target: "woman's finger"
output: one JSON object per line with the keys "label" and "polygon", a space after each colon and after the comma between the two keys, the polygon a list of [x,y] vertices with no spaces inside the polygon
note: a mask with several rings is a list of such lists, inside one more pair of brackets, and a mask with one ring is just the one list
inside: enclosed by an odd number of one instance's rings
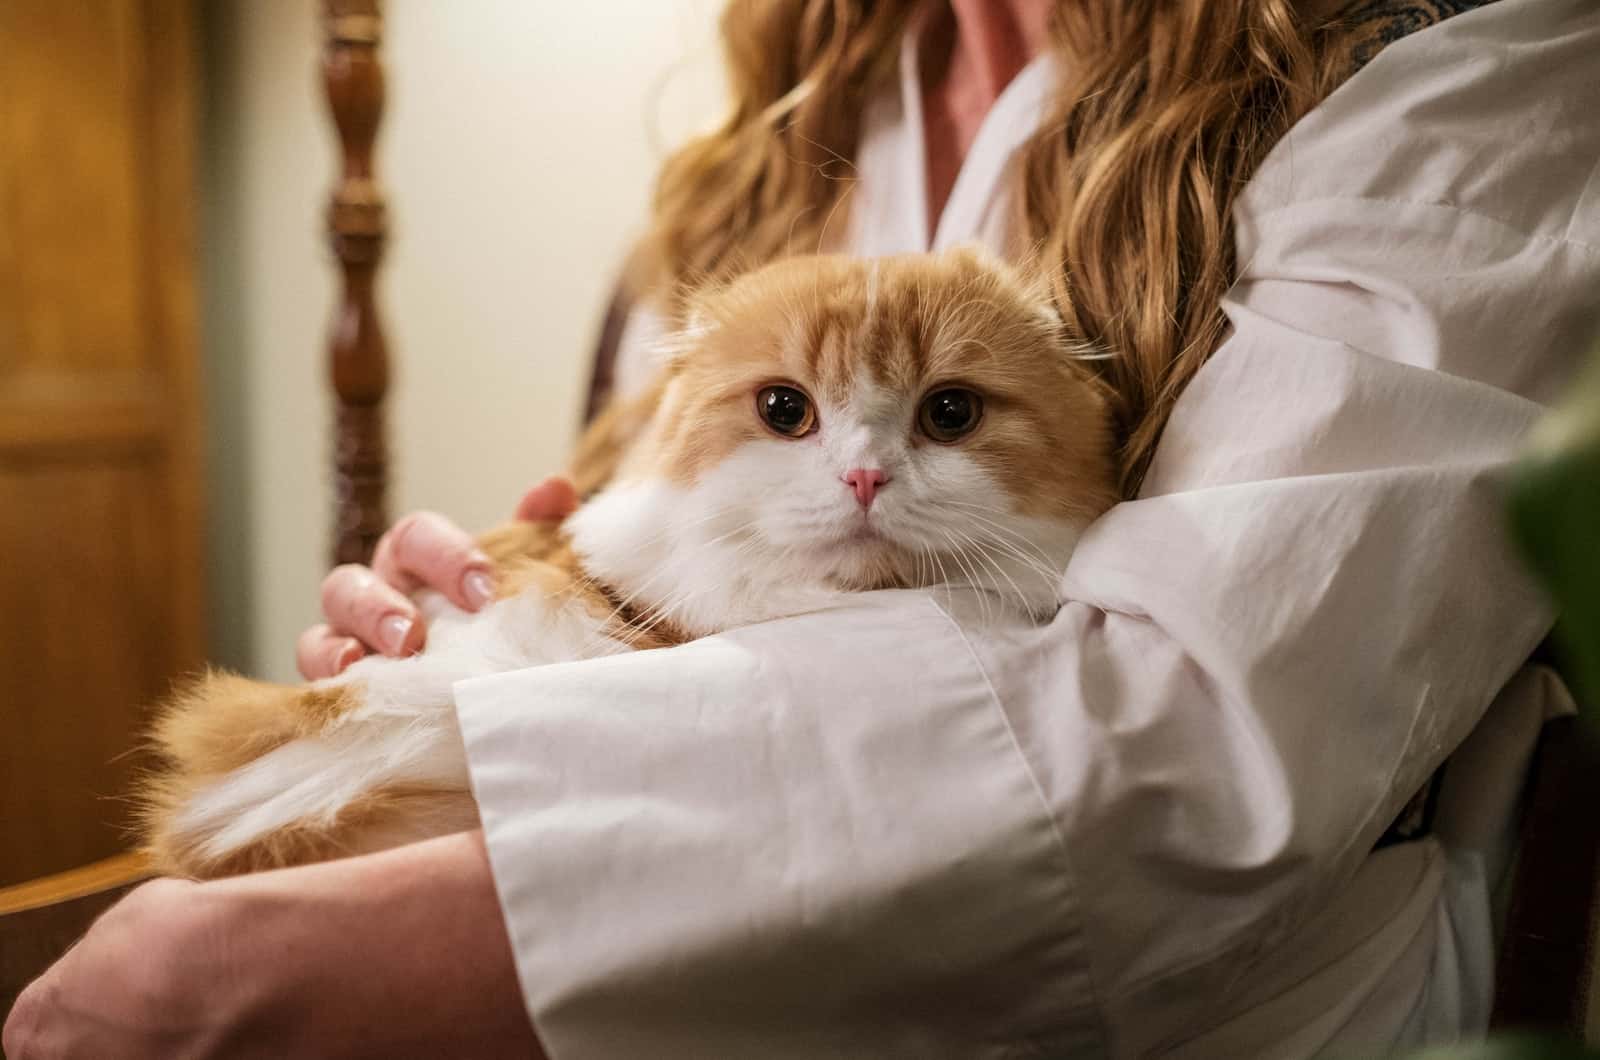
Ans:
{"label": "woman's finger", "polygon": [[318,680],[336,675],[367,653],[364,646],[356,637],[334,631],[328,624],[319,624],[303,632],[298,639],[296,649],[297,665],[300,672],[307,680]]}
{"label": "woman's finger", "polygon": [[332,628],[359,639],[369,648],[390,656],[410,655],[421,649],[425,634],[415,606],[406,595],[381,579],[371,569],[355,564],[347,564],[336,568],[323,580],[321,596],[322,610]]}
{"label": "woman's finger", "polygon": [[516,507],[515,519],[526,521],[554,521],[567,517],[578,505],[578,498],[572,482],[565,477],[553,476],[546,479],[527,492]]}
{"label": "woman's finger", "polygon": [[[488,556],[478,549],[472,536],[441,515],[430,512],[416,512],[404,517],[380,538],[371,565],[377,576],[400,592],[408,593],[424,587],[443,593],[455,606],[475,612],[494,598],[493,566]],[[334,626],[346,628],[336,617],[327,613]]]}

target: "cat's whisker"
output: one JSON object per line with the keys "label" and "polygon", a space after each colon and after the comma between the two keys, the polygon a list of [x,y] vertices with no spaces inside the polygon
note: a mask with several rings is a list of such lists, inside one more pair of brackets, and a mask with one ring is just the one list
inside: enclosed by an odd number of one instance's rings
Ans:
{"label": "cat's whisker", "polygon": [[[1041,586],[1054,594],[1061,578],[1058,573],[1030,563],[1012,554],[1006,553],[1015,563],[1013,569],[1021,568],[1016,572],[1020,575],[1026,575],[1037,581]],[[985,542],[990,545],[1002,545],[1003,543],[992,541]],[[998,562],[998,557],[994,557],[991,552],[991,558]]]}
{"label": "cat's whisker", "polygon": [[966,529],[971,531],[973,535],[984,543],[1001,549],[1018,564],[1031,572],[1050,579],[1058,578],[1060,571],[1059,564],[1025,550],[1014,541],[992,532],[988,528],[970,524]]}
{"label": "cat's whisker", "polygon": [[993,576],[997,575],[1010,584],[1013,592],[1017,592],[1017,598],[1020,604],[1026,599],[1005,574],[1002,568],[995,563],[994,559],[980,548],[975,548],[964,552],[971,563],[989,576],[983,587],[985,596],[991,597],[1003,606],[1009,599],[1006,589]]}
{"label": "cat's whisker", "polygon": [[951,557],[960,569],[969,586],[977,592],[982,622],[987,625],[990,620],[988,601],[982,581],[968,564],[964,556],[965,550],[949,530],[941,528],[941,532],[950,540],[952,550]]}
{"label": "cat's whisker", "polygon": [[991,546],[997,545],[1007,550],[1006,555],[1022,564],[1026,571],[1040,577],[1044,587],[1053,591],[1056,579],[1017,554],[1005,542],[982,538],[973,538],[960,531],[956,531],[970,542],[976,554],[993,572],[1006,582],[1014,594],[1018,605],[1024,610],[1030,610],[1030,598],[1011,575],[1001,557],[996,555]]}
{"label": "cat's whisker", "polygon": [[984,527],[977,526],[969,528],[985,543],[1004,549],[1006,553],[1033,572],[1052,581],[1059,578],[1061,571],[1058,565],[1047,558],[1041,559],[1038,553],[1031,554],[1018,547],[1017,543]]}
{"label": "cat's whisker", "polygon": [[[1015,571],[1020,578],[1025,574],[1032,574],[1038,581],[1042,591],[1052,602],[1059,602],[1060,573],[1055,572],[1024,564],[1021,571]],[[1023,597],[1024,607],[1028,606],[1030,598]]]}
{"label": "cat's whisker", "polygon": [[996,520],[988,518],[985,513],[1000,515],[1010,514],[1003,510],[989,506],[978,505],[957,501],[948,501],[948,506],[961,509],[966,517],[973,520],[1014,541],[1018,546],[1048,565],[1054,562],[1050,556],[1022,533]]}
{"label": "cat's whisker", "polygon": [[948,588],[949,584],[949,580],[948,575],[944,566],[943,559],[939,552],[930,546],[929,551],[930,560],[937,566],[939,574],[939,582]]}
{"label": "cat's whisker", "polygon": [[629,628],[636,641],[645,638],[659,626],[670,619],[674,612],[680,611],[684,606],[701,593],[693,590],[685,590],[672,599],[663,602],[647,610],[637,617],[629,624]]}
{"label": "cat's whisker", "polygon": [[[700,592],[686,590],[669,599],[651,604],[627,622],[626,626],[638,636],[645,636],[687,603]],[[710,549],[733,537],[751,530],[757,525],[753,519],[747,521],[711,539],[696,543],[692,546],[698,550]],[[664,568],[619,604],[607,621],[613,621],[664,572]],[[750,546],[751,542],[745,542],[735,547],[741,550]],[[703,519],[692,525],[702,525],[711,520]],[[724,509],[720,514],[725,514],[729,509]]]}
{"label": "cat's whisker", "polygon": [[667,567],[662,567],[629,593],[617,600],[612,610],[602,621],[602,627],[611,627],[614,623],[625,629],[632,628],[633,620],[623,618],[625,614],[638,598],[647,593],[650,587],[670,575]]}
{"label": "cat's whisker", "polygon": [[952,530],[965,540],[975,549],[977,558],[981,559],[998,575],[1008,584],[1015,595],[1018,605],[1026,609],[1027,605],[1027,596],[1007,572],[997,558],[984,548],[982,543],[963,532],[959,530]]}
{"label": "cat's whisker", "polygon": [[[649,604],[620,622],[619,626],[631,643],[636,643],[648,634],[660,620],[661,616],[676,603],[681,603],[683,597],[688,595],[688,590],[683,590],[660,601]],[[626,610],[625,605],[620,607],[612,619],[608,619],[608,624]]]}

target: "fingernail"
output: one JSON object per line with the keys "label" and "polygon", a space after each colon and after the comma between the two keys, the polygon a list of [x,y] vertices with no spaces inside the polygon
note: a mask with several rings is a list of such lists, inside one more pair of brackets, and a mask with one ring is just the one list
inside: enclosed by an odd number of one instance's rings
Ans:
{"label": "fingernail", "polygon": [[354,639],[348,639],[341,646],[335,660],[335,673],[341,673],[361,657],[363,653],[360,643]]}
{"label": "fingernail", "polygon": [[495,582],[488,572],[481,570],[471,570],[463,578],[463,594],[469,604],[474,610],[482,608],[495,597]]}
{"label": "fingernail", "polygon": [[380,627],[380,639],[387,654],[397,655],[402,652],[414,623],[411,618],[401,615],[391,615],[382,620]]}

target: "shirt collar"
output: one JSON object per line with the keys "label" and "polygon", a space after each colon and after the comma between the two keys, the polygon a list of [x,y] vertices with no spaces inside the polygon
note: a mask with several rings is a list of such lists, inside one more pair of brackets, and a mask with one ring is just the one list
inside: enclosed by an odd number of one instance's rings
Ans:
{"label": "shirt collar", "polygon": [[900,128],[898,132],[910,194],[905,195],[906,217],[920,249],[938,250],[976,238],[985,216],[1002,198],[1013,155],[1041,126],[1057,77],[1057,63],[1049,51],[1039,54],[1011,79],[986,115],[962,165],[934,232],[928,232],[927,174],[920,64],[921,19],[911,25],[902,39],[899,61]]}

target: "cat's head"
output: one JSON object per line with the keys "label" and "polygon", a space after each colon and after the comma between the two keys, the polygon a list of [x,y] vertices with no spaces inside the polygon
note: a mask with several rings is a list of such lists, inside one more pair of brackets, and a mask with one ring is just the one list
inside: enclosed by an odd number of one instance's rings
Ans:
{"label": "cat's head", "polygon": [[1115,501],[1110,415],[1102,392],[1068,348],[1047,298],[1025,286],[1010,269],[973,251],[870,260],[832,256],[786,259],[698,297],[668,350],[656,412],[611,485],[568,522],[574,543],[588,569],[691,635],[805,609],[834,592],[940,584],[974,584],[1013,598],[1035,613],[1053,610],[1060,574],[1082,529]]}

